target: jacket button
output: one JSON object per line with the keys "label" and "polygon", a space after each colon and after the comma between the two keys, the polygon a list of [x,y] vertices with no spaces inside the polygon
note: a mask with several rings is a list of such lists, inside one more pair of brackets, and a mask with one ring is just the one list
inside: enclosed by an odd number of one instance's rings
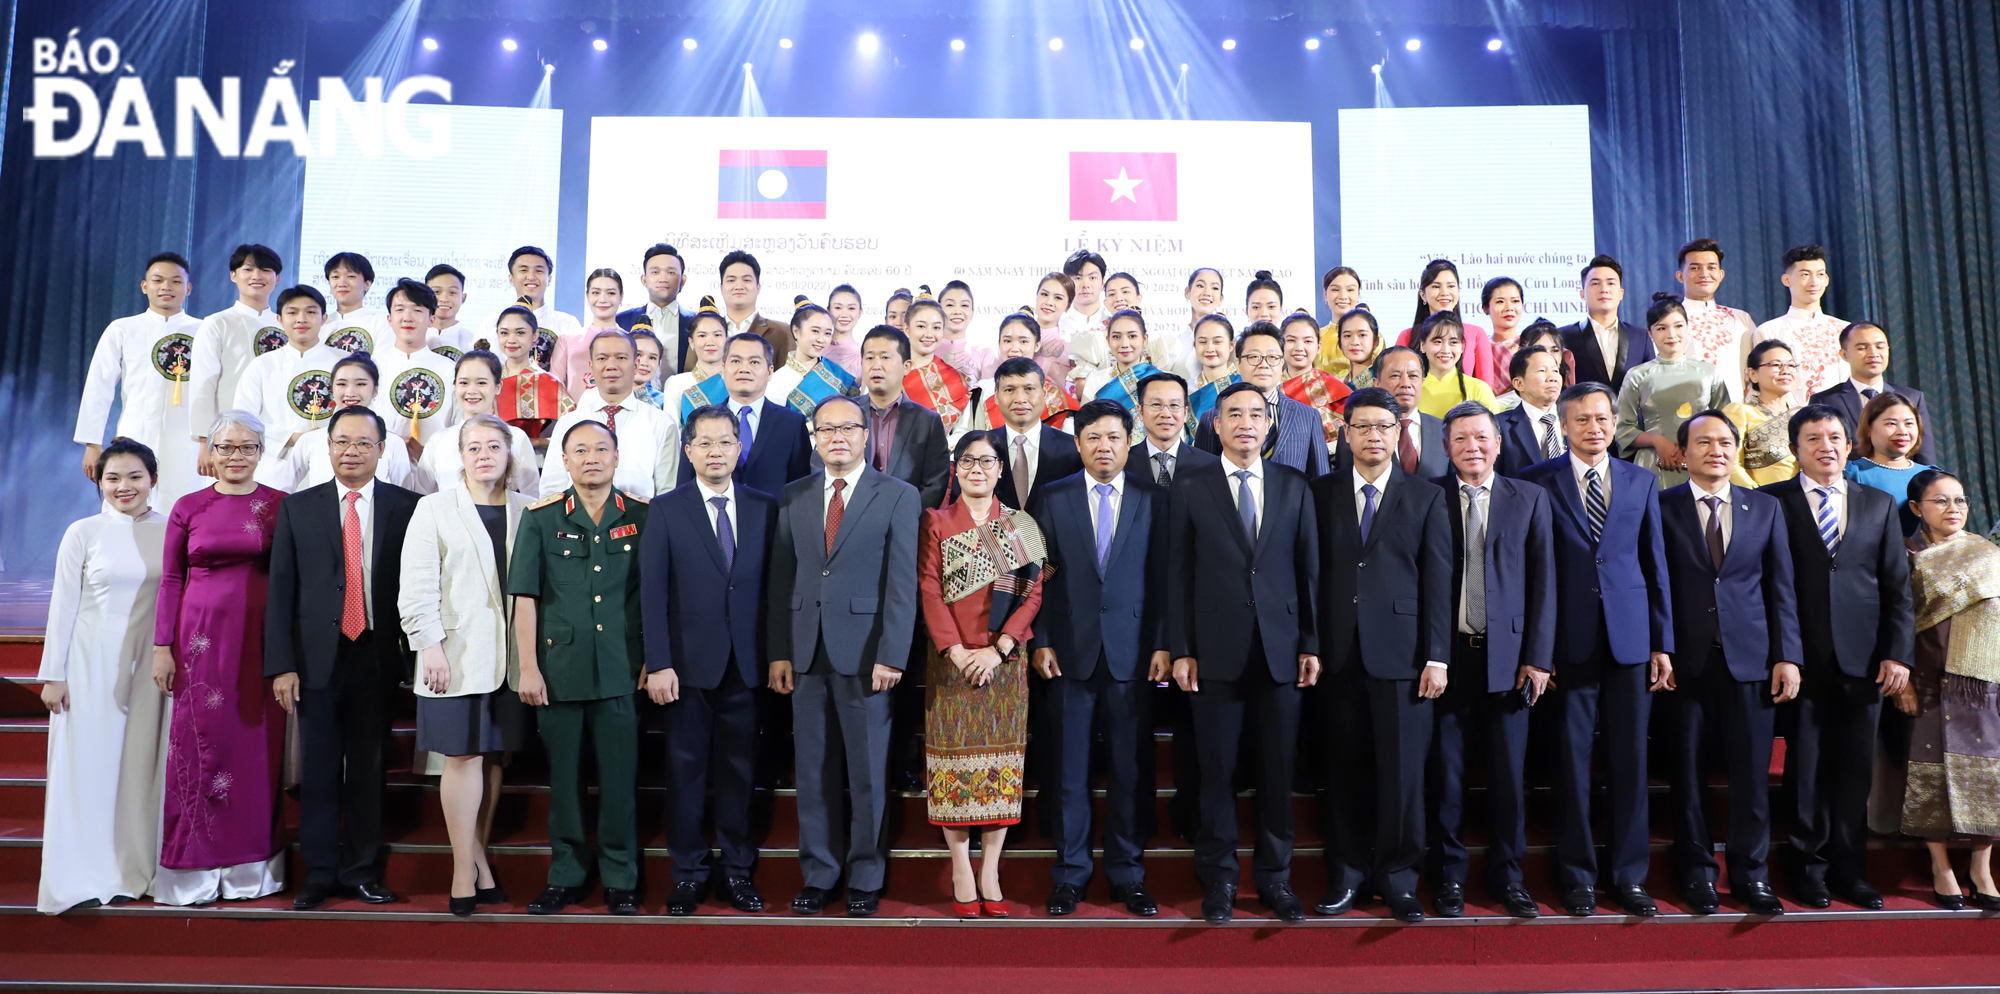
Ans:
{"label": "jacket button", "polygon": [[1361,561],[1357,563],[1358,567],[1362,567],[1364,568],[1368,565],[1365,561]]}
{"label": "jacket button", "polygon": [[597,631],[603,632],[604,627],[601,623],[596,626]]}
{"label": "jacket button", "polygon": [[547,644],[552,646],[553,644],[553,640],[552,638],[547,640]]}
{"label": "jacket button", "polygon": [[565,557],[569,556],[571,553],[569,549],[564,549],[562,553]]}
{"label": "jacket button", "polygon": [[1601,558],[1595,560],[1596,565],[1601,565],[1605,564],[1605,560]]}
{"label": "jacket button", "polygon": [[593,565],[593,571],[601,572],[603,566],[599,565]]}
{"label": "jacket button", "polygon": [[594,542],[601,542],[602,536],[594,536],[593,539]]}
{"label": "jacket button", "polygon": [[1594,587],[1590,589],[1593,594],[1600,594],[1600,589]]}
{"label": "jacket button", "polygon": [[1100,614],[1108,613],[1108,608],[1100,606]]}
{"label": "jacket button", "polygon": [[1245,601],[1245,607],[1250,608],[1256,607],[1254,601]]}
{"label": "jacket button", "polygon": [[593,599],[595,603],[596,602],[602,602],[602,595],[595,595]]}
{"label": "jacket button", "polygon": [[1716,608],[1712,606],[1707,609],[1709,613],[1716,613]]}
{"label": "jacket button", "polygon": [[825,577],[830,576],[830,570],[822,570],[822,576]]}
{"label": "jacket button", "polygon": [[1359,601],[1358,595],[1353,598],[1353,603],[1358,605]]}

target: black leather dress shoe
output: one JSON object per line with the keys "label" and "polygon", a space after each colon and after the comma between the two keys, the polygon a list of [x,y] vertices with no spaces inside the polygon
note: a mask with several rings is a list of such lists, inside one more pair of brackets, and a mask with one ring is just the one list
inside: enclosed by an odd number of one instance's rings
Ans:
{"label": "black leather dress shoe", "polygon": [[373,904],[383,904],[392,903],[397,900],[396,895],[378,880],[357,885],[353,889],[354,896],[364,903]]}
{"label": "black leather dress shoe", "polygon": [[1719,897],[1713,883],[1703,880],[1684,881],[1680,890],[1688,912],[1698,915],[1709,915],[1719,910],[1720,904]]}
{"label": "black leather dress shoe", "polygon": [[1462,883],[1445,881],[1437,884],[1434,889],[1433,900],[1433,909],[1440,917],[1449,918],[1462,917],[1465,909],[1464,890]]}
{"label": "black leather dress shoe", "polygon": [[1562,903],[1567,913],[1572,916],[1580,917],[1593,915],[1597,907],[1594,890],[1589,886],[1571,888],[1563,893]]}
{"label": "black leather dress shoe", "polygon": [[803,888],[794,899],[792,903],[792,910],[794,914],[807,916],[818,915],[839,896],[836,891],[809,886]]}
{"label": "black leather dress shoe", "polygon": [[526,910],[532,915],[548,915],[560,913],[567,907],[580,901],[588,894],[588,885],[575,887],[555,885],[550,885],[531,902]]}
{"label": "black leather dress shoe", "polygon": [[1524,887],[1518,884],[1510,884],[1502,891],[1492,896],[1510,916],[1518,918],[1535,918],[1539,916],[1539,909],[1537,903]]}
{"label": "black leather dress shoe", "polygon": [[1202,916],[1209,924],[1223,924],[1233,920],[1234,904],[1238,890],[1237,886],[1232,884],[1214,884],[1206,887],[1202,903]]}
{"label": "black leather dress shoe", "polygon": [[748,877],[726,879],[717,891],[718,895],[725,898],[734,910],[745,913],[761,913],[764,909],[764,902],[760,893]]}
{"label": "black leather dress shoe", "polygon": [[1612,902],[1624,911],[1627,915],[1639,917],[1652,917],[1658,914],[1657,904],[1640,885],[1614,885],[1606,892]]}
{"label": "black leather dress shoe", "polygon": [[1072,915],[1082,897],[1080,888],[1072,884],[1058,884],[1053,889],[1048,899],[1046,908],[1049,915],[1058,917]]}
{"label": "black leather dress shoe", "polygon": [[1764,916],[1777,916],[1785,913],[1784,907],[1768,882],[1748,882],[1733,889],[1733,896],[1744,902],[1750,914]]}
{"label": "black leather dress shoe", "polygon": [[690,880],[677,882],[666,903],[666,911],[669,916],[690,916],[696,914],[703,897],[703,882]]}
{"label": "black leather dress shoe", "polygon": [[880,890],[870,891],[858,889],[850,889],[847,901],[847,916],[852,917],[871,917],[879,911]]}
{"label": "black leather dress shoe", "polygon": [[1412,892],[1384,894],[1384,899],[1393,918],[1408,923],[1416,923],[1424,920],[1424,914],[1421,903]]}
{"label": "black leather dress shoe", "polygon": [[295,896],[293,904],[294,910],[311,910],[320,907],[333,895],[335,887],[331,884],[308,882],[302,886]]}
{"label": "black leather dress shoe", "polygon": [[1114,886],[1111,890],[1111,896],[1114,901],[1122,902],[1130,914],[1143,917],[1152,917],[1158,914],[1157,900],[1146,889],[1142,882],[1126,886]]}
{"label": "black leather dress shoe", "polygon": [[1277,918],[1288,923],[1302,922],[1305,917],[1305,907],[1287,883],[1280,882],[1264,886],[1260,885],[1258,897],[1259,902],[1272,911]]}
{"label": "black leather dress shoe", "polygon": [[1865,880],[1857,880],[1840,889],[1839,895],[1842,899],[1864,909],[1871,910],[1881,910],[1884,906],[1883,896]]}
{"label": "black leather dress shoe", "polygon": [[1795,901],[1805,907],[1815,909],[1825,909],[1830,907],[1832,898],[1831,888],[1823,882],[1809,879],[1793,880],[1791,888]]}
{"label": "black leather dress shoe", "polygon": [[635,916],[640,914],[642,910],[639,894],[636,890],[611,888],[606,887],[605,892],[607,911],[611,914],[621,916]]}
{"label": "black leather dress shoe", "polygon": [[1315,914],[1323,916],[1341,916],[1351,910],[1356,900],[1356,891],[1352,888],[1335,887],[1326,892],[1313,908]]}

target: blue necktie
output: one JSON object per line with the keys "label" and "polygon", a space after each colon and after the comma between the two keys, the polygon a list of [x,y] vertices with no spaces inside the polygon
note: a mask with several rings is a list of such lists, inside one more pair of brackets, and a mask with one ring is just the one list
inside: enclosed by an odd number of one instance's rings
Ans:
{"label": "blue necktie", "polygon": [[1838,518],[1831,504],[1831,499],[1835,492],[1832,487],[1822,487],[1814,486],[1819,498],[1819,506],[1816,513],[1816,523],[1821,538],[1827,549],[1830,558],[1836,557],[1839,544]]}
{"label": "blue necktie", "polygon": [[736,549],[732,526],[726,510],[728,497],[716,496],[709,500],[716,510],[715,529],[717,541],[726,567],[733,567],[733,561]]}
{"label": "blue necktie", "polygon": [[739,460],[739,466],[746,464],[750,457],[753,438],[751,416],[751,407],[747,406],[739,409],[739,439],[740,443]]}
{"label": "blue necktie", "polygon": [[1376,511],[1376,504],[1375,500],[1380,491],[1373,484],[1363,484],[1361,491],[1364,497],[1364,506],[1361,513],[1360,524],[1360,538],[1365,542],[1368,537]]}
{"label": "blue necktie", "polygon": [[1106,567],[1115,524],[1115,515],[1111,501],[1114,490],[1111,484],[1099,483],[1093,488],[1098,495],[1095,536],[1096,542],[1096,562],[1101,576]]}
{"label": "blue necktie", "polygon": [[1239,480],[1238,501],[1238,508],[1246,538],[1254,545],[1257,529],[1257,505],[1255,497],[1249,485],[1252,472],[1246,469],[1237,471],[1233,475]]}
{"label": "blue necktie", "polygon": [[1608,513],[1608,507],[1600,478],[1596,469],[1589,469],[1586,474],[1587,490],[1586,501],[1592,539],[1595,543],[1600,539]]}

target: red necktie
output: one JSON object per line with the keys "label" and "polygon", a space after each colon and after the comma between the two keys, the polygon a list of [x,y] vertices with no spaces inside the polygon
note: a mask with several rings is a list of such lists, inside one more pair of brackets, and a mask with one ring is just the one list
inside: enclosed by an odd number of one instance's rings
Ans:
{"label": "red necktie", "polygon": [[611,431],[615,433],[617,428],[616,423],[616,414],[622,410],[622,405],[613,405],[602,409],[606,416],[606,425]]}
{"label": "red necktie", "polygon": [[1419,458],[1413,435],[1413,422],[1409,419],[1404,419],[1400,422],[1399,443],[1399,458],[1405,472],[1413,474],[1417,471]]}
{"label": "red necktie", "polygon": [[364,589],[362,530],[356,506],[362,494],[350,491],[345,496],[346,506],[343,517],[344,594],[341,632],[350,641],[358,639],[366,628]]}
{"label": "red necktie", "polygon": [[827,555],[831,554],[844,512],[844,504],[842,493],[847,484],[846,480],[836,479],[832,482],[833,494],[826,509],[825,520],[825,546]]}

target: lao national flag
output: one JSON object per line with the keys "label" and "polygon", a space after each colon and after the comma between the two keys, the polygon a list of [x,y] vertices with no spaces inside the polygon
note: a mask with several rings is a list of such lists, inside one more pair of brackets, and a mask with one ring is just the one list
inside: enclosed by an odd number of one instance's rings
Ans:
{"label": "lao national flag", "polygon": [[1176,153],[1096,152],[1070,152],[1070,221],[1176,221],[1177,217]]}
{"label": "lao national flag", "polygon": [[718,175],[718,218],[822,219],[826,218],[827,152],[823,150],[721,150]]}

